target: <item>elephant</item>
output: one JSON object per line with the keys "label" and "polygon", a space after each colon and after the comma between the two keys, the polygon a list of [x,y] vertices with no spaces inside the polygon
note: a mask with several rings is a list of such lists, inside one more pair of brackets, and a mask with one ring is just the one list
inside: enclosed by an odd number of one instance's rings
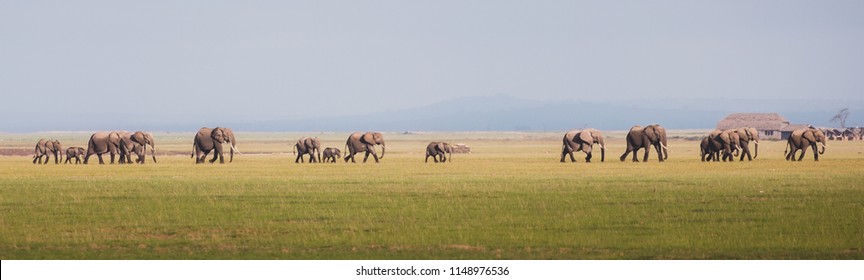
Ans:
{"label": "elephant", "polygon": [[[713,153],[708,159],[713,158],[714,161],[719,161],[721,157],[724,162],[734,160],[734,156],[738,156],[739,149],[738,146],[740,142],[739,136],[734,129],[730,129],[726,130],[715,130],[710,133],[708,137],[709,145],[710,148]],[[721,150],[723,154],[720,154]]]}
{"label": "elephant", "polygon": [[705,162],[706,160],[710,162],[713,159],[719,158],[719,151],[712,146],[708,136],[704,136],[700,143],[700,149],[701,161]]}
{"label": "elephant", "polygon": [[137,131],[133,133],[123,131],[117,133],[121,136],[120,149],[120,164],[128,163],[131,164],[131,156],[133,152],[137,155],[136,163],[143,164],[145,162],[147,146],[151,146],[151,155],[155,164],[157,161],[155,155],[156,152],[154,136],[149,132]]}
{"label": "elephant", "polygon": [[106,153],[110,154],[111,159],[110,163],[114,165],[115,155],[119,153],[119,149],[121,137],[117,131],[112,131],[110,132],[97,132],[92,135],[91,136],[88,142],[88,146],[85,158],[83,163],[88,164],[90,156],[97,155],[100,164],[104,164],[102,155]]}
{"label": "elephant", "polygon": [[295,143],[294,148],[294,152],[296,152],[297,156],[294,163],[303,162],[303,155],[307,154],[311,155],[309,161],[311,163],[316,162],[316,153],[317,155],[317,162],[321,162],[321,153],[320,149],[321,145],[319,138],[316,137],[312,138],[307,138],[305,137],[300,139]]}
{"label": "elephant", "polygon": [[[738,146],[741,150],[741,153],[739,161],[743,161],[745,154],[749,161],[753,161],[751,160],[758,157],[759,135],[758,131],[752,127],[744,127],[736,130],[735,129],[735,133],[738,134],[739,140]],[[750,140],[754,142],[754,153],[751,158],[751,155],[749,145]]]}
{"label": "elephant", "polygon": [[440,158],[440,162],[447,162],[446,152],[450,154],[451,162],[452,160],[452,153],[453,149],[452,146],[445,142],[430,142],[427,146],[426,151],[426,155],[425,162],[429,163],[428,162],[428,158],[431,156],[436,164],[439,162],[438,156]]}
{"label": "elephant", "polygon": [[337,148],[328,147],[324,149],[323,154],[323,162],[331,162],[335,163],[337,158],[341,158],[341,151]]}
{"label": "elephant", "polygon": [[350,159],[355,164],[355,154],[362,152],[366,152],[363,161],[366,162],[371,152],[377,164],[379,162],[379,158],[374,149],[374,145],[382,145],[382,152],[380,159],[383,159],[385,153],[386,147],[383,136],[380,132],[367,132],[365,133],[355,132],[350,135],[346,141],[346,155],[344,159],[346,163]]}
{"label": "elephant", "polygon": [[[812,148],[814,155],[814,161],[819,161],[818,154],[824,154],[826,147],[826,140],[827,138],[822,131],[811,127],[807,129],[797,129],[792,132],[787,141],[786,149],[784,152],[787,161],[789,160],[796,161],[795,157],[795,153],[801,149],[801,153],[797,160],[798,161],[802,161],[808,146]],[[817,148],[817,142],[822,148],[820,152]]]}
{"label": "elephant", "polygon": [[86,151],[84,148],[80,147],[69,147],[66,151],[66,161],[63,163],[66,164],[70,163],[72,158],[75,158],[75,164],[78,164],[82,162],[81,157],[85,156],[86,155]]}
{"label": "elephant", "polygon": [[229,163],[233,161],[233,157],[235,150],[240,155],[240,151],[236,148],[236,140],[233,131],[229,128],[218,127],[214,128],[202,127],[196,134],[194,138],[192,157],[196,159],[196,163],[203,163],[210,151],[214,151],[214,157],[208,162],[213,163],[218,159],[224,164],[223,144],[227,142],[230,147],[230,158]]}
{"label": "elephant", "polygon": [[[55,140],[40,139],[35,146],[34,152],[33,163],[34,164],[40,163],[44,164],[48,163],[52,154],[55,159],[55,164],[59,164],[62,159],[62,147],[59,140],[53,139]],[[41,159],[44,155],[45,159],[43,163]]]}
{"label": "elephant", "polygon": [[627,147],[625,153],[620,157],[620,161],[624,161],[629,153],[633,151],[633,161],[638,163],[637,153],[640,148],[644,148],[645,150],[643,161],[647,161],[650,147],[654,146],[658,153],[659,162],[663,162],[668,157],[667,138],[665,129],[659,125],[655,124],[644,127],[638,126],[633,126],[628,133],[626,137]]}
{"label": "elephant", "polygon": [[562,150],[560,162],[565,162],[565,156],[569,154],[572,163],[576,161],[573,155],[573,152],[582,151],[586,153],[585,161],[590,163],[592,156],[593,144],[599,144],[601,153],[601,162],[605,162],[605,153],[606,149],[602,134],[600,131],[592,128],[581,130],[573,130],[566,132],[563,141]]}

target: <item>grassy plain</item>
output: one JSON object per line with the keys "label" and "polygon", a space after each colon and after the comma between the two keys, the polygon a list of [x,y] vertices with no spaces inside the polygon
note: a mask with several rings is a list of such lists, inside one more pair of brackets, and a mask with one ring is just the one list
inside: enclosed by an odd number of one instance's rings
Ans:
{"label": "grassy plain", "polygon": [[[304,133],[238,133],[238,147],[243,153],[231,164],[193,164],[189,156],[192,133],[158,134],[159,164],[136,165],[32,165],[29,156],[0,156],[0,259],[864,259],[864,142],[832,142],[818,163],[809,152],[804,162],[783,161],[783,142],[762,141],[759,157],[752,162],[700,163],[697,142],[680,139],[671,141],[669,162],[658,163],[654,151],[647,163],[618,162],[624,147],[623,132],[610,132],[606,162],[583,163],[584,154],[578,154],[579,163],[558,163],[562,133],[458,133],[384,134],[389,148],[381,164],[294,164],[289,145]],[[70,133],[41,135],[0,134],[2,151],[29,151],[39,137],[60,138],[65,146],[85,144],[87,135]],[[423,164],[424,145],[432,140],[468,143],[472,148],[472,154],[456,154],[449,164]],[[329,134],[305,133],[323,138],[324,145],[343,148],[346,133]],[[698,131],[684,131],[671,134],[700,135]]]}

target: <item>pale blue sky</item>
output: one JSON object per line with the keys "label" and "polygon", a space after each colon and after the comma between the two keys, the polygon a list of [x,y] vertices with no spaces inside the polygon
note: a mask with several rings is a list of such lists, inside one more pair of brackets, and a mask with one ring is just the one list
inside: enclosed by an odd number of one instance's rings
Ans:
{"label": "pale blue sky", "polygon": [[864,1],[492,1],[0,1],[0,91],[4,118],[39,112],[40,117],[15,121],[45,122],[53,118],[92,120],[102,116],[150,119],[157,123],[176,120],[237,121],[295,119],[318,115],[348,115],[408,108],[463,97],[503,94],[526,99],[613,101],[649,99],[703,98],[835,100],[862,100],[864,89]]}

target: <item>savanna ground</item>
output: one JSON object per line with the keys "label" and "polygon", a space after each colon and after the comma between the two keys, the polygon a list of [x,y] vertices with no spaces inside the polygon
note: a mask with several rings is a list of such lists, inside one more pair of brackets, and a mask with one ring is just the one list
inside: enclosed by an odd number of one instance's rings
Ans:
{"label": "savanna ground", "polygon": [[[41,137],[60,139],[64,146],[85,146],[88,134],[0,134],[0,193],[0,259],[864,259],[864,142],[830,142],[827,152],[815,163],[810,150],[802,163],[783,160],[784,142],[763,141],[756,161],[705,163],[699,161],[698,142],[685,138],[706,133],[699,131],[673,131],[668,162],[659,163],[653,150],[648,163],[618,162],[624,147],[623,132],[608,133],[606,162],[600,162],[599,153],[589,165],[578,152],[578,163],[559,163],[562,133],[451,133],[385,134],[388,151],[380,163],[295,164],[289,145],[304,135],[321,137],[324,145],[343,149],[347,133],[246,133],[237,131],[239,154],[232,164],[194,164],[189,155],[193,133],[157,133],[158,164],[130,165],[53,165],[31,165],[32,146]],[[472,154],[457,154],[446,164],[423,163],[425,145],[431,140],[465,143],[472,147]]]}

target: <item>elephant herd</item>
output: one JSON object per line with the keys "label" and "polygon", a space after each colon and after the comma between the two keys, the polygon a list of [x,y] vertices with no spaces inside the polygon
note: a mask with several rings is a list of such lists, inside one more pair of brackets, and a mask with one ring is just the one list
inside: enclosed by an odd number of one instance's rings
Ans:
{"label": "elephant herd", "polygon": [[[155,140],[152,133],[143,131],[130,132],[126,131],[111,131],[109,132],[97,132],[91,135],[86,148],[80,147],[68,147],[65,151],[67,164],[74,158],[76,164],[81,163],[87,164],[91,155],[97,155],[100,164],[104,164],[103,154],[110,154],[110,163],[115,163],[115,155],[119,155],[119,164],[131,164],[134,153],[136,163],[144,164],[148,145],[154,164],[156,160]],[[336,162],[336,159],[343,158],[345,162],[354,162],[357,154],[364,153],[363,163],[372,155],[376,163],[385,156],[386,147],[382,132],[354,132],[346,139],[344,159],[340,149],[332,147],[321,150],[321,141],[316,137],[305,137],[298,140],[293,146],[293,151],[296,155],[295,163],[305,162],[304,156],[309,154],[309,162]],[[745,155],[749,161],[758,156],[759,138],[757,129],[746,127],[737,129],[715,130],[700,141],[700,153],[702,161],[734,161],[734,157],[738,157],[743,162]],[[203,126],[194,137],[191,156],[198,163],[203,163],[212,151],[214,156],[208,161],[213,164],[217,159],[221,163],[225,163],[225,148],[229,150],[229,163],[233,162],[234,152],[240,153],[236,146],[236,139],[232,129],[224,127],[209,128]],[[654,124],[643,127],[638,125],[631,128],[626,136],[626,149],[619,159],[624,162],[629,154],[633,153],[632,161],[639,162],[637,151],[644,149],[643,161],[647,161],[651,148],[655,149],[661,162],[668,159],[668,143],[665,129],[661,125]],[[581,130],[572,130],[565,133],[562,144],[560,162],[565,162],[567,156],[575,163],[574,152],[582,151],[586,154],[585,161],[590,163],[593,156],[593,145],[597,143],[601,156],[601,162],[605,161],[605,154],[607,150],[602,133],[596,129],[589,128]],[[818,156],[825,151],[827,138],[821,130],[812,127],[794,131],[788,139],[784,154],[787,160],[798,161],[802,160],[808,147],[814,151],[814,160],[818,161]],[[37,143],[34,152],[33,163],[47,164],[53,154],[56,165],[63,159],[63,148],[57,139],[40,139]],[[427,145],[425,163],[431,156],[435,163],[448,161],[448,153],[452,161],[453,147],[445,142],[432,142]],[[380,158],[375,149],[376,145],[382,145]],[[750,142],[755,143],[752,156],[749,147]],[[796,160],[795,155],[800,150],[800,154]],[[821,150],[816,146],[821,145]]]}
{"label": "elephant herd", "polygon": [[[119,155],[119,163],[123,164],[127,163],[131,164],[133,152],[137,157],[134,162],[143,164],[145,160],[146,154],[147,146],[151,146],[151,153],[154,163],[156,162],[155,151],[155,142],[152,134],[148,132],[138,131],[134,132],[122,131],[113,131],[109,132],[96,132],[89,137],[87,148],[79,147],[68,147],[65,151],[67,160],[63,163],[70,163],[73,157],[75,160],[75,164],[81,163],[83,158],[83,163],[87,164],[91,155],[95,155],[98,157],[100,164],[104,164],[103,154],[109,153],[111,157],[110,162],[114,163],[116,155]],[[33,161],[34,164],[39,163],[47,164],[52,154],[55,158],[55,164],[59,164],[62,159],[62,148],[59,140],[53,139],[52,140],[40,139],[35,146]],[[44,156],[44,162],[41,161]]]}
{"label": "elephant herd", "polygon": [[[750,161],[758,156],[759,136],[758,131],[750,126],[744,128],[721,130],[714,130],[700,141],[700,153],[702,161],[734,161],[734,157],[740,156],[739,161],[743,161],[745,156]],[[637,150],[644,149],[643,161],[647,161],[652,146],[657,152],[659,161],[668,160],[668,152],[666,131],[661,125],[653,124],[645,127],[633,126],[629,131],[626,137],[626,149],[619,161],[625,161],[629,153],[633,152],[632,161],[638,162]],[[601,162],[605,160],[605,153],[606,149],[602,134],[599,130],[590,128],[582,130],[571,130],[564,135],[560,162],[565,162],[566,156],[569,155],[571,162],[576,162],[572,152],[583,151],[586,155],[585,162],[592,160],[593,145],[598,144],[601,151]],[[785,155],[786,160],[797,161],[802,160],[808,146],[814,151],[814,160],[818,161],[818,154],[824,154],[827,138],[821,130],[810,127],[806,129],[795,130],[787,140]],[[754,144],[754,149],[752,155],[749,146],[751,140]],[[796,160],[795,155],[800,149],[801,153]],[[823,148],[817,151],[817,144]]]}

